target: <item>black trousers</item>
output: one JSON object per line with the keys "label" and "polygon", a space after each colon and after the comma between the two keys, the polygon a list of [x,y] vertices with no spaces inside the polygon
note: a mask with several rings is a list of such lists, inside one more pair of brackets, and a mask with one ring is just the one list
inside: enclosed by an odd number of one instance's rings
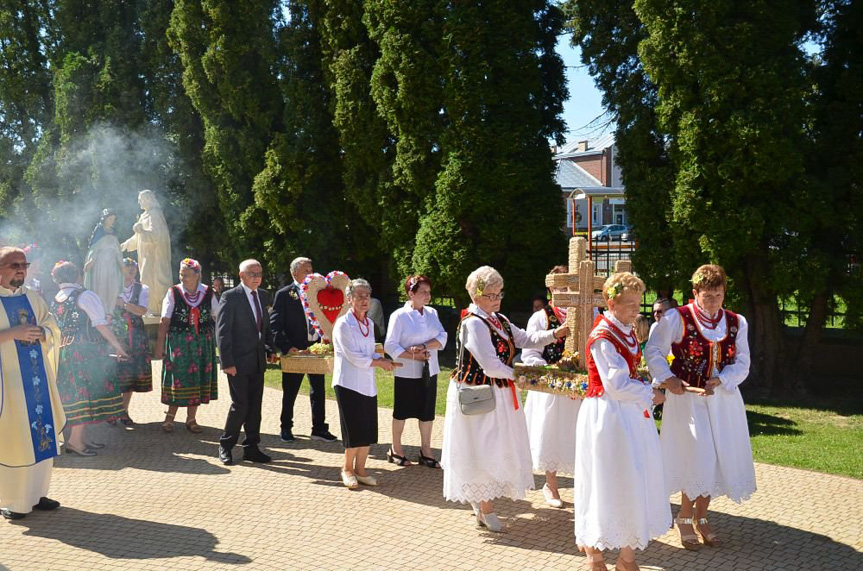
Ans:
{"label": "black trousers", "polygon": [[258,446],[261,440],[260,435],[262,400],[264,384],[264,372],[254,374],[233,376],[228,375],[228,379],[232,403],[225,424],[224,433],[220,439],[220,444],[229,450],[238,443],[240,428],[244,430],[246,437],[242,446],[254,448]]}
{"label": "black trousers", "polygon": [[[295,403],[304,375],[300,373],[282,373],[282,385],[283,389],[282,408],[280,420],[282,430],[293,429],[293,411]],[[326,398],[324,386],[324,375],[309,374],[310,396],[312,419],[312,432],[324,432],[328,430],[328,425],[325,421],[325,402]]]}

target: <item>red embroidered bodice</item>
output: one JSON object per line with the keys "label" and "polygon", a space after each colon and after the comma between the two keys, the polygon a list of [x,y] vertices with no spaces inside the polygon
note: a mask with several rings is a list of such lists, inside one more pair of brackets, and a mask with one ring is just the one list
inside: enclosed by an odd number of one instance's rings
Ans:
{"label": "red embroidered bodice", "polygon": [[[599,316],[596,320],[596,324],[590,334],[585,348],[586,362],[588,373],[588,387],[584,397],[598,397],[604,395],[604,388],[595,362],[591,352],[592,344],[600,338],[611,342],[619,354],[623,356],[627,363],[632,381],[641,383],[636,372],[637,367],[641,360],[642,353],[640,347],[634,355],[628,348],[625,342],[611,329],[612,325],[605,316]],[[608,324],[603,327],[603,322]]]}
{"label": "red embroidered bodice", "polygon": [[703,336],[698,326],[694,307],[690,304],[677,309],[682,321],[683,333],[681,342],[672,344],[673,360],[670,367],[673,374],[694,387],[703,388],[710,377],[722,371],[724,367],[735,362],[736,352],[736,337],[739,331],[739,320],[738,315],[723,309],[726,321],[726,336],[717,342],[711,342]]}

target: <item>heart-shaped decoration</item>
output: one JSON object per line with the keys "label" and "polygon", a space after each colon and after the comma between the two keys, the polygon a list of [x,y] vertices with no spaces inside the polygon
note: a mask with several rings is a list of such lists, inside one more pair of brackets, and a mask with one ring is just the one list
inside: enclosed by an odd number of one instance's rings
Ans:
{"label": "heart-shaped decoration", "polygon": [[309,319],[323,339],[331,340],[334,322],[348,311],[348,306],[346,300],[345,291],[350,282],[350,278],[344,273],[340,271],[333,271],[325,276],[315,273],[310,274],[305,278],[301,288],[304,308]]}

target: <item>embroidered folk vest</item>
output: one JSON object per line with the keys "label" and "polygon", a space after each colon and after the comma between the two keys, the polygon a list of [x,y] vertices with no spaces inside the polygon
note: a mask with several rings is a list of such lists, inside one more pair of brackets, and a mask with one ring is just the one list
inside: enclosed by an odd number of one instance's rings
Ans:
{"label": "embroidered folk vest", "polygon": [[204,333],[212,333],[214,329],[214,317],[211,310],[213,290],[207,285],[201,303],[196,307],[189,306],[178,286],[174,285],[171,289],[174,299],[174,309],[171,319],[170,327],[175,330],[187,332]]}
{"label": "embroidered folk vest", "polygon": [[597,324],[591,332],[585,347],[585,360],[588,372],[588,387],[584,397],[598,397],[604,395],[604,388],[594,359],[591,352],[592,343],[600,339],[608,340],[624,358],[628,365],[630,376],[633,382],[641,382],[638,378],[636,369],[641,360],[642,353],[640,347],[636,354],[632,354],[621,339],[609,328],[602,326],[602,322],[607,321],[605,317],[600,316],[597,320]]}
{"label": "embroidered folk vest", "polygon": [[[562,358],[565,346],[565,338],[561,338],[550,344],[545,347],[542,352],[542,356],[546,363],[551,364],[557,363]],[[561,322],[557,312],[560,311],[549,304],[545,306],[544,310],[547,318],[547,330],[552,330],[561,326]]]}
{"label": "embroidered folk vest", "polygon": [[670,367],[675,376],[683,380],[694,387],[703,388],[710,377],[722,371],[725,366],[735,362],[736,348],[736,339],[739,329],[739,319],[737,315],[727,310],[723,310],[725,315],[726,323],[726,336],[718,342],[711,342],[702,335],[696,321],[694,310],[690,304],[677,309],[683,323],[683,335],[681,341],[672,345],[672,353],[674,357]]}
{"label": "embroidered folk vest", "polygon": [[[469,351],[462,351],[460,335],[456,337],[456,353],[463,355],[460,368],[455,369],[450,379],[473,385],[492,384],[493,381],[498,387],[507,387],[511,383],[506,379],[493,378],[486,376],[478,362]],[[512,331],[508,319],[498,313],[501,324],[510,339],[506,339],[484,318],[469,312],[462,320],[467,319],[472,316],[481,319],[489,329],[492,342],[496,350],[497,356],[500,361],[508,366],[512,366],[512,361],[515,355],[515,347],[512,341]],[[461,331],[461,322],[458,330]]]}
{"label": "embroidered folk vest", "polygon": [[60,303],[52,302],[52,311],[56,316],[61,333],[61,348],[76,342],[91,343],[98,343],[103,339],[92,325],[87,313],[78,306],[77,302],[80,295],[84,290],[77,289],[72,291],[67,299]]}

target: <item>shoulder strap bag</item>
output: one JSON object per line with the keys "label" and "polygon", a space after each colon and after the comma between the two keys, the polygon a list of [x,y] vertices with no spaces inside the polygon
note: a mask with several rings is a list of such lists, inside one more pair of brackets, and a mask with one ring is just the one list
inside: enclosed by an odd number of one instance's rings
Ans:
{"label": "shoulder strap bag", "polygon": [[[461,412],[466,415],[478,415],[490,412],[495,409],[495,400],[492,386],[488,384],[478,385],[465,385],[462,381],[457,381],[458,397]],[[467,332],[460,322],[458,335],[460,336],[459,351],[456,367],[456,371],[462,371],[464,347],[467,337]]]}

